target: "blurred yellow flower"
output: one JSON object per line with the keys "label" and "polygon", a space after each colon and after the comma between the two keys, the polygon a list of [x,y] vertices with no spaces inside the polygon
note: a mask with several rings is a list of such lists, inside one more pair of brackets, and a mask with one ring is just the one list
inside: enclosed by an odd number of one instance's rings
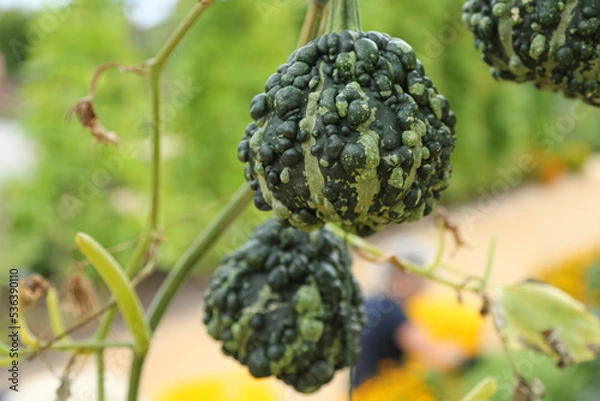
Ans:
{"label": "blurred yellow flower", "polygon": [[431,390],[423,378],[423,373],[420,369],[408,364],[402,367],[395,367],[383,369],[378,376],[373,377],[355,389],[353,396],[353,401],[437,401]]}
{"label": "blurred yellow flower", "polygon": [[406,312],[409,319],[428,333],[434,341],[438,341],[455,345],[468,357],[475,357],[480,350],[484,321],[477,308],[471,305],[459,303],[455,297],[444,296],[435,294],[424,294],[413,297],[406,305]]}
{"label": "blurred yellow flower", "polygon": [[600,260],[600,248],[594,248],[577,254],[546,267],[540,270],[536,277],[537,278],[561,289],[580,301],[589,304],[600,304],[600,297],[598,293],[594,293],[590,291],[588,281],[588,274],[591,268],[595,266]]}
{"label": "blurred yellow flower", "polygon": [[153,401],[196,401],[200,400],[215,401],[278,401],[280,398],[274,389],[271,383],[255,379],[248,375],[249,374],[234,373],[188,380],[174,384],[162,391]]}

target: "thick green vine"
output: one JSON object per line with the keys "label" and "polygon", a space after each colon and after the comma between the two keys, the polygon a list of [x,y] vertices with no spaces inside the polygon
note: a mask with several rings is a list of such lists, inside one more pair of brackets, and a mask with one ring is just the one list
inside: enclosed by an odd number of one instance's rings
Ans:
{"label": "thick green vine", "polygon": [[361,26],[358,2],[358,0],[331,0],[329,22],[327,28],[327,33],[340,32],[344,30],[361,31]]}

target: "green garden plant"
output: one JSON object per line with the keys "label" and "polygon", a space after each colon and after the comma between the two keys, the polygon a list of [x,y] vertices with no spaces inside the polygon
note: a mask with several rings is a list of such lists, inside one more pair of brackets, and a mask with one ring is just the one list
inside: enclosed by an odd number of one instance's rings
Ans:
{"label": "green garden plant", "polygon": [[[276,218],[259,227],[246,244],[226,258],[216,272],[205,298],[205,321],[209,334],[223,343],[223,353],[237,358],[256,378],[274,375],[301,392],[312,393],[331,380],[336,370],[353,364],[364,316],[360,289],[352,276],[349,246],[359,251],[360,255],[446,285],[460,293],[467,290],[481,296],[483,316],[490,312],[505,347],[524,346],[515,339],[526,338],[526,345],[551,357],[562,367],[593,359],[600,346],[600,322],[580,303],[554,287],[537,281],[498,287],[489,282],[494,252],[493,241],[482,277],[465,277],[447,266],[442,259],[449,223],[439,216],[440,248],[434,261],[424,267],[385,253],[362,237],[392,223],[417,220],[432,211],[443,190],[450,184],[450,155],[455,145],[455,118],[445,98],[438,93],[409,43],[380,32],[362,33],[357,0],[315,0],[310,6],[300,37],[300,46],[266,83],[265,92],[253,98],[250,110],[253,121],[244,134],[237,154],[246,165],[247,180],[176,262],[145,312],[133,286],[153,269],[161,243],[163,174],[161,156],[164,127],[161,98],[163,73],[168,60],[199,18],[214,4],[212,0],[198,0],[156,55],[140,65],[113,63],[102,65],[94,77],[89,93],[70,110],[98,141],[117,145],[119,137],[102,126],[97,108],[96,88],[99,78],[111,68],[146,77],[151,85],[151,155],[149,207],[147,219],[129,261],[123,267],[97,240],[82,232],[76,235],[75,244],[111,290],[115,299],[74,327],[64,330],[54,291],[49,293],[50,314],[56,336],[50,342],[30,336],[23,357],[33,357],[47,351],[96,354],[98,373],[97,400],[104,401],[104,349],[111,347],[131,348],[133,356],[127,401],[138,401],[140,379],[153,334],[174,297],[196,265],[253,199],[259,210],[273,209]],[[539,400],[544,386],[537,379],[525,379],[513,364],[515,380],[513,400]],[[116,344],[106,339],[117,312],[122,314],[133,341]],[[494,378],[487,378],[465,396],[464,401],[491,399],[497,387]],[[93,339],[81,343],[70,340],[69,334],[96,318],[102,318]],[[11,362],[5,355],[0,362]]]}

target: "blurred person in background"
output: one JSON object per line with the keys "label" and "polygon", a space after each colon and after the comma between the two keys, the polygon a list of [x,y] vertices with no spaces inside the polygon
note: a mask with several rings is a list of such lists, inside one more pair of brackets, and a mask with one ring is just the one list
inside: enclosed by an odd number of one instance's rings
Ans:
{"label": "blurred person in background", "polygon": [[[408,355],[417,355],[420,362],[431,368],[445,370],[450,370],[460,365],[468,358],[460,347],[453,343],[433,338],[428,331],[413,322],[407,317],[406,308],[407,304],[423,292],[427,281],[419,276],[405,273],[391,265],[385,265],[382,272],[378,271],[381,280],[375,293],[366,299],[365,304],[367,323],[361,337],[361,353],[355,366],[352,378],[353,386],[357,387],[369,379],[376,376],[383,368],[404,365]],[[410,251],[399,254],[400,260],[407,260],[422,266],[426,264],[431,252],[414,247]]]}

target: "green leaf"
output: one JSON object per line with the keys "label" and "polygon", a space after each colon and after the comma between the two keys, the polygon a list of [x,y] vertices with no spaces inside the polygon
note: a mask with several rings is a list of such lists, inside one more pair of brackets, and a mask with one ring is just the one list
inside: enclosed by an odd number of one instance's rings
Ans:
{"label": "green leaf", "polygon": [[141,303],[131,283],[124,270],[109,252],[105,248],[89,235],[82,233],[77,233],[75,240],[77,245],[81,251],[96,269],[111,291],[123,316],[124,320],[133,336],[135,340],[135,350],[142,353],[146,351],[149,345],[150,339],[150,330],[144,319],[143,310]]}
{"label": "green leaf", "polygon": [[498,387],[498,383],[496,379],[492,377],[486,377],[477,384],[461,401],[487,401],[491,399],[497,391]]}
{"label": "green leaf", "polygon": [[584,305],[566,293],[546,283],[531,281],[515,285],[501,287],[493,307],[494,318],[501,333],[513,347],[524,346],[543,352],[556,360],[559,367],[563,367],[584,361],[594,359],[600,347],[600,320],[588,311]]}

